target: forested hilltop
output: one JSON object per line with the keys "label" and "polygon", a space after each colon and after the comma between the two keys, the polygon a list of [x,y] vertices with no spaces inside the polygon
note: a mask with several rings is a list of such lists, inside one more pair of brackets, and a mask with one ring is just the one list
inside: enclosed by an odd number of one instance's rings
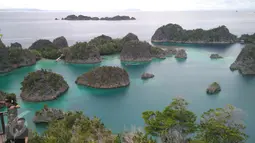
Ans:
{"label": "forested hilltop", "polygon": [[198,29],[189,30],[183,29],[180,25],[171,23],[166,25],[159,27],[154,34],[151,39],[152,42],[163,42],[182,43],[198,43],[219,44],[226,44],[233,43],[237,41],[237,36],[234,35],[230,33],[227,27],[223,25],[216,28],[213,28],[208,30],[204,30],[200,28]]}

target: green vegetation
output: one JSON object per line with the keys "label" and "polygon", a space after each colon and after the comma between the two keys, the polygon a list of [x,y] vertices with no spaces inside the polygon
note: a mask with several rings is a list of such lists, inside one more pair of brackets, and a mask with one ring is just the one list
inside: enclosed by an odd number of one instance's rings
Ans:
{"label": "green vegetation", "polygon": [[60,75],[43,69],[37,71],[29,73],[24,79],[22,83],[21,82],[22,86],[21,88],[22,92],[37,93],[39,93],[39,95],[43,95],[47,92],[52,91],[58,91],[60,88],[68,86],[66,81],[64,80],[63,76]]}
{"label": "green vegetation", "polygon": [[[143,113],[143,117],[146,124],[145,130],[148,135],[156,136],[161,138],[162,143],[182,142],[185,141],[190,140],[191,143],[244,143],[248,136],[244,133],[244,129],[246,128],[238,117],[234,116],[235,112],[238,111],[235,107],[229,105],[225,108],[211,109],[203,114],[200,120],[200,124],[196,124],[196,116],[193,112],[188,110],[187,107],[188,103],[184,99],[180,98],[175,98],[170,105],[165,108],[162,112],[158,111],[147,111]],[[193,136],[191,135],[195,135],[193,138],[189,138]]]}
{"label": "green vegetation", "polygon": [[104,66],[103,66],[91,70],[91,71],[85,73],[77,78],[76,83],[80,84],[97,88],[113,88],[125,86],[129,85],[129,76],[127,72],[123,69],[118,67]]}
{"label": "green vegetation", "polygon": [[[1,91],[0,92],[0,101],[4,101],[6,99],[10,100],[9,101],[13,100],[15,104],[16,102],[16,95],[13,93],[8,93]],[[0,104],[0,108],[4,107],[4,105],[2,104]]]}
{"label": "green vegetation", "polygon": [[41,52],[40,52],[36,50],[30,50],[30,52],[36,56],[36,59],[37,61],[41,59],[42,57]]}
{"label": "green vegetation", "polygon": [[47,47],[43,48],[35,50],[38,57],[40,55],[42,57],[48,59],[56,59],[61,56],[61,51],[59,49],[55,48],[54,48]]}
{"label": "green vegetation", "polygon": [[240,35],[242,36],[238,39],[240,40],[244,40],[244,43],[254,43],[255,45],[255,33],[251,35],[247,34]]}
{"label": "green vegetation", "polygon": [[176,24],[167,24],[167,25],[160,27],[155,33],[152,37],[152,41],[155,40],[161,40],[165,41],[166,40],[172,42],[191,42],[197,43],[202,42],[206,43],[213,42],[221,42],[232,43],[236,41],[237,39],[237,37],[229,32],[229,31],[226,26],[219,26],[219,27],[207,30],[200,29],[188,30],[183,29],[180,25]]}
{"label": "green vegetation", "polygon": [[65,61],[69,61],[78,60],[83,60],[85,61],[91,59],[97,59],[96,61],[100,62],[100,56],[98,48],[97,49],[94,45],[90,45],[86,42],[77,42],[76,44],[68,48],[64,48],[62,51],[65,56]]}
{"label": "green vegetation", "polygon": [[86,116],[81,112],[67,112],[62,120],[51,121],[48,128],[41,136],[34,132],[33,137],[29,138],[29,143],[94,143],[98,142],[109,143],[123,143],[127,138],[132,140],[135,143],[156,143],[152,136],[161,138],[162,143],[181,143],[185,142],[192,143],[244,143],[248,137],[244,132],[245,127],[242,122],[241,118],[238,117],[236,113],[241,111],[230,105],[229,105],[224,108],[211,109],[201,115],[200,124],[197,124],[196,119],[197,118],[195,114],[187,108],[188,104],[183,98],[175,98],[171,104],[165,108],[162,112],[158,111],[149,111],[143,112],[143,118],[146,124],[145,129],[146,135],[139,131],[132,133],[122,133],[117,135],[113,135],[110,130],[106,129],[103,123],[97,117],[91,118]]}
{"label": "green vegetation", "polygon": [[94,45],[95,46],[99,49],[100,55],[109,55],[113,54],[120,53],[122,49],[122,43],[121,39],[112,39],[111,37],[103,35],[99,36],[93,39],[89,42],[90,45]]}

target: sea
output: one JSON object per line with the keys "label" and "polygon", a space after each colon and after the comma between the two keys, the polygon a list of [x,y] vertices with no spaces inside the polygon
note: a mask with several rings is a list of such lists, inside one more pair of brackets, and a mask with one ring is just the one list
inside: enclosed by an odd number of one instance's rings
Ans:
{"label": "sea", "polygon": [[[44,125],[35,125],[32,120],[35,112],[40,109],[46,104],[50,107],[57,108],[67,111],[83,111],[87,116],[91,117],[95,116],[99,117],[107,128],[111,129],[114,134],[126,131],[134,131],[138,129],[142,129],[145,125],[142,116],[142,112],[149,110],[162,110],[171,103],[172,99],[176,97],[183,97],[190,103],[188,107],[198,116],[197,122],[199,123],[200,117],[203,112],[231,104],[240,109],[241,113],[238,118],[244,119],[243,123],[247,126],[245,131],[249,136],[247,143],[255,143],[255,114],[254,110],[255,92],[255,78],[251,76],[243,76],[237,72],[230,71],[229,67],[234,62],[244,45],[238,43],[231,45],[218,45],[214,46],[206,45],[171,45],[165,44],[164,47],[168,47],[173,46],[186,49],[188,56],[187,60],[183,61],[179,61],[172,57],[168,57],[164,60],[156,59],[149,63],[137,63],[133,65],[126,65],[120,62],[119,55],[105,56],[101,64],[84,65],[70,64],[53,60],[42,60],[33,66],[21,68],[0,76],[0,90],[17,94],[20,106],[19,113],[26,118],[28,127],[41,132],[47,127]],[[65,36],[70,46],[77,42],[88,41],[93,38],[102,34],[110,36],[113,38],[121,38],[130,32],[136,34],[140,40],[149,42],[156,29],[161,26],[170,23],[175,23],[180,25],[185,29],[193,29],[198,28],[209,29],[223,25],[227,26],[230,32],[238,36],[242,34],[251,34],[255,33],[255,13],[252,11],[198,11],[145,12],[141,11],[137,12],[64,12],[36,11],[18,12],[0,11],[0,33],[3,34],[2,40],[7,46],[14,42],[18,42],[22,44],[23,48],[27,48],[34,42],[39,39],[47,39],[52,40],[59,36]],[[54,101],[35,103],[22,101],[19,96],[20,92],[21,84],[25,76],[32,72],[41,68],[50,69],[54,72],[61,74],[70,86],[69,90],[61,97]],[[129,74],[131,82],[130,86],[125,88],[113,89],[95,89],[76,85],[75,81],[78,76],[96,67],[104,65],[111,66],[118,66],[126,69]],[[132,21],[75,21],[53,20],[56,18],[60,19],[70,14],[104,17],[106,16],[125,15],[134,17],[138,20]],[[222,91],[217,95],[206,95],[206,88],[213,82],[217,82],[221,85]],[[145,72],[153,73],[156,77],[145,81],[141,80],[141,74]],[[208,57],[213,53],[217,53],[225,58],[218,60],[212,60]]]}

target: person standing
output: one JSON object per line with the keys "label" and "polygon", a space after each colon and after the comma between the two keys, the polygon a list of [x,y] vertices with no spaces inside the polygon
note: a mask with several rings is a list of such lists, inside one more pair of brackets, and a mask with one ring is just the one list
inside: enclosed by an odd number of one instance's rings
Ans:
{"label": "person standing", "polygon": [[15,143],[28,143],[28,129],[25,125],[25,118],[19,118],[17,122],[17,125],[15,129],[15,134],[14,139]]}

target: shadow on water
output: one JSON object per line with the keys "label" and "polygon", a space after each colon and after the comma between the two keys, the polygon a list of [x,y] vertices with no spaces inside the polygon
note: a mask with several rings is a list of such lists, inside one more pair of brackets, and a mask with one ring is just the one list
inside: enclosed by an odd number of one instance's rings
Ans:
{"label": "shadow on water", "polygon": [[130,86],[125,87],[110,89],[102,89],[87,87],[88,86],[77,85],[79,90],[82,92],[82,91],[90,93],[92,96],[96,96],[100,98],[107,98],[111,97],[114,98],[115,96],[124,95],[126,95],[124,94],[128,91],[129,87]]}
{"label": "shadow on water", "polygon": [[181,64],[186,62],[187,59],[177,58],[176,57],[176,61]]}
{"label": "shadow on water", "polygon": [[149,67],[151,63],[152,62],[121,62],[121,66],[126,70],[127,70],[127,71],[131,77],[132,79],[132,77],[135,78],[139,77],[140,79],[141,74],[145,72],[146,72],[146,71]]}

